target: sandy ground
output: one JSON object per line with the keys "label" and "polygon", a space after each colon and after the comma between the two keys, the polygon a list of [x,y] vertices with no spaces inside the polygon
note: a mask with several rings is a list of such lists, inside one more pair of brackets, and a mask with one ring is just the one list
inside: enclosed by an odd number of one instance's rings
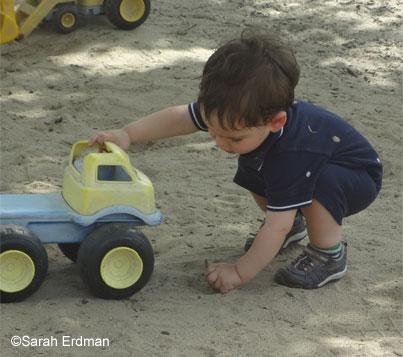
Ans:
{"label": "sandy ground", "polygon": [[[196,97],[203,63],[221,41],[238,35],[242,29],[257,26],[278,31],[294,46],[302,69],[302,76],[297,94],[340,114],[362,132],[378,150],[385,166],[384,186],[379,198],[369,209],[344,221],[344,236],[349,244],[349,274],[341,281],[316,291],[287,289],[272,282],[274,272],[298,254],[302,246],[294,247],[281,255],[250,284],[225,296],[213,292],[202,279],[204,260],[234,260],[241,255],[245,239],[256,232],[262,217],[247,193],[232,183],[237,158],[217,150],[207,135],[202,133],[131,148],[130,155],[133,163],[150,177],[155,185],[157,202],[166,218],[162,226],[143,229],[154,246],[156,257],[155,273],[142,291],[126,301],[106,301],[92,297],[80,279],[77,266],[71,263],[53,246],[48,247],[50,263],[48,276],[38,292],[24,302],[1,306],[1,356],[74,355],[157,356],[402,356],[402,186],[401,134],[402,98],[398,37],[403,5],[397,1],[279,1],[161,0],[152,2],[152,12],[147,22],[135,31],[125,32],[114,29],[104,17],[90,18],[86,25],[69,35],[59,35],[48,26],[37,29],[28,39],[1,47],[1,192],[46,192],[60,189],[63,170],[72,142],[90,137],[94,130],[118,127],[141,116],[170,105],[188,103]],[[110,338],[110,346],[105,348],[53,347],[12,347],[9,340],[13,335],[62,339],[63,335]]]}

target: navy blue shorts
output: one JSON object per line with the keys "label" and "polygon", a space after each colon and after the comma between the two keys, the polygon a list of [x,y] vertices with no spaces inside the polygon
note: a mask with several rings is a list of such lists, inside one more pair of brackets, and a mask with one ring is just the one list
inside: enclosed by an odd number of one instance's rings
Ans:
{"label": "navy blue shorts", "polygon": [[[313,198],[320,202],[330,213],[340,226],[343,218],[359,212],[368,207],[375,199],[380,191],[382,179],[382,168],[380,167],[373,170],[354,169],[332,164],[326,164],[318,178],[313,195]],[[265,198],[265,183],[262,176],[256,171],[248,167],[239,166],[236,174],[234,178],[235,183],[248,190]]]}

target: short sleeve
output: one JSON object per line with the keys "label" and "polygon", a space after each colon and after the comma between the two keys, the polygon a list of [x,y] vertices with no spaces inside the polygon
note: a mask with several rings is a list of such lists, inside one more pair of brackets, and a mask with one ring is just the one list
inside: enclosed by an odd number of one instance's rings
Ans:
{"label": "short sleeve", "polygon": [[327,156],[306,152],[285,152],[277,154],[265,160],[263,167],[263,175],[266,185],[267,209],[273,211],[284,211],[299,208],[309,205],[312,201],[314,191],[317,180],[324,166],[328,160]]}
{"label": "short sleeve", "polygon": [[193,102],[188,105],[188,109],[191,119],[196,127],[200,130],[203,131],[208,131],[208,129],[205,123],[202,118],[199,108],[198,104],[197,102]]}

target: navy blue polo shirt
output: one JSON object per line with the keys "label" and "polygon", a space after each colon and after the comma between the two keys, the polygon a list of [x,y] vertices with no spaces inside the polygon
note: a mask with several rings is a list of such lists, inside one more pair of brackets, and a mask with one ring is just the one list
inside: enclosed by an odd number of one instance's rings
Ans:
{"label": "navy blue polo shirt", "polygon": [[[293,104],[287,111],[287,121],[284,127],[278,132],[269,134],[266,140],[256,149],[249,153],[239,156],[239,169],[234,181],[244,187],[267,198],[267,209],[275,211],[283,211],[302,207],[310,204],[314,196],[316,183],[326,165],[330,164],[355,170],[366,170],[375,183],[379,191],[382,177],[382,166],[376,152],[365,138],[353,127],[336,115],[324,109],[307,102],[300,101]],[[198,129],[207,131],[207,127],[201,116],[196,103],[191,103],[188,107],[192,120]],[[251,182],[258,178],[263,188],[254,189],[248,181],[248,175],[244,173],[250,173]]]}

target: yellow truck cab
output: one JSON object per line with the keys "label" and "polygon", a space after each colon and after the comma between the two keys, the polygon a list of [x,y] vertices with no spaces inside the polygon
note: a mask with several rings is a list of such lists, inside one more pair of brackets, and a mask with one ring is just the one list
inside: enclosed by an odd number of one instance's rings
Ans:
{"label": "yellow truck cab", "polygon": [[63,197],[70,207],[82,215],[92,215],[105,208],[117,205],[122,205],[134,208],[138,210],[143,214],[148,215],[156,211],[153,185],[146,175],[132,166],[128,156],[121,148],[114,144],[109,142],[105,143],[105,152],[91,152],[83,156],[81,156],[88,147],[88,141],[81,141],[74,144],[70,154],[69,161],[64,173],[63,184]]}

